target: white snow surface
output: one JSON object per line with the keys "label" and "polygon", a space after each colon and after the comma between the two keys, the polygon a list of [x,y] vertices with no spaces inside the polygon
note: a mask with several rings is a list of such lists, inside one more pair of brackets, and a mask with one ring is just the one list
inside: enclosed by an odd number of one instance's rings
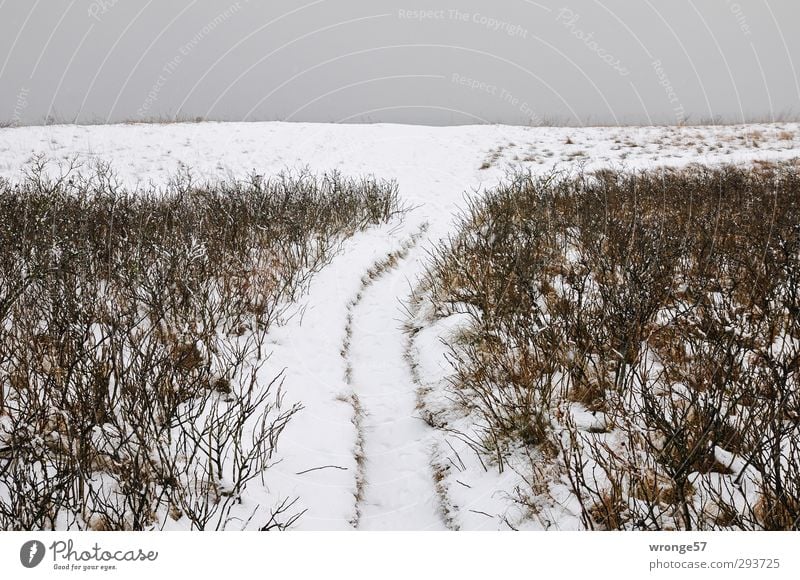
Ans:
{"label": "white snow surface", "polygon": [[[163,184],[181,168],[188,166],[200,181],[242,177],[254,172],[265,176],[306,167],[317,174],[335,169],[348,176],[368,175],[397,180],[401,197],[411,209],[403,221],[357,234],[346,242],[340,254],[313,279],[309,292],[295,307],[295,315],[271,332],[270,357],[263,371],[265,380],[285,368],[286,405],[299,401],[305,408],[290,423],[279,444],[279,460],[249,489],[242,512],[278,504],[281,499],[299,497],[295,509],[306,510],[295,527],[306,530],[335,530],[355,527],[368,530],[507,529],[510,522],[521,528],[575,528],[578,521],[565,510],[528,522],[508,497],[520,480],[515,470],[486,470],[466,447],[427,426],[417,408],[417,388],[406,354],[409,339],[403,329],[411,292],[425,267],[427,252],[453,230],[455,215],[469,197],[502,181],[513,168],[529,168],[536,172],[573,168],[678,166],[694,162],[716,163],[797,158],[800,125],[793,123],[717,127],[539,128],[489,125],[440,128],[383,124],[367,125],[275,123],[138,124],[105,126],[56,126],[0,129],[0,177],[17,180],[24,165],[37,153],[56,161],[77,157],[88,167],[93,160],[107,161],[124,183],[132,187]],[[459,325],[442,321],[416,334],[411,348],[421,383],[437,394],[448,372],[441,339]],[[401,258],[362,288],[364,274],[409,239],[426,223],[430,225]],[[360,435],[362,439],[364,489],[357,500],[358,465],[355,456]],[[349,397],[357,394],[364,414],[359,435]],[[432,465],[451,465],[438,491]],[[343,357],[349,315],[350,347]]]}

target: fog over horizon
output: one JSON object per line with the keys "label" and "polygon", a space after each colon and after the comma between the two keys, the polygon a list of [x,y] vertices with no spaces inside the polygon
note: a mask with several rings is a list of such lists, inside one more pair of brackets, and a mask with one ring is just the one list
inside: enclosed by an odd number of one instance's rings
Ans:
{"label": "fog over horizon", "polygon": [[440,125],[499,123],[522,125],[667,124],[795,120],[800,112],[800,37],[795,30],[800,19],[800,4],[795,0],[656,0],[480,1],[316,0],[235,1],[71,0],[0,0],[0,124],[31,125],[57,122],[96,123],[157,120],[290,121],[353,123],[383,122]]}

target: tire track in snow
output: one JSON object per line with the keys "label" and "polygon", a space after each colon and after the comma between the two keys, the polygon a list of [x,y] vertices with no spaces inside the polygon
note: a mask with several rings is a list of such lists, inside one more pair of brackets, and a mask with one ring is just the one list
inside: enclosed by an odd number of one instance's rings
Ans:
{"label": "tire track in snow", "polygon": [[361,303],[364,293],[376,279],[384,275],[386,271],[395,268],[399,260],[405,259],[416,242],[415,238],[421,234],[415,234],[398,249],[390,253],[384,258],[374,263],[361,278],[359,289],[347,306],[347,314],[344,338],[341,351],[341,355],[345,362],[345,382],[351,389],[350,393],[341,397],[342,401],[350,404],[353,410],[352,422],[356,432],[356,439],[353,451],[355,457],[357,470],[355,478],[356,485],[354,513],[349,523],[355,528],[358,528],[361,516],[361,505],[363,501],[366,482],[365,476],[366,464],[366,458],[364,449],[365,433],[364,423],[365,413],[359,397],[353,386],[353,364],[351,358],[351,345],[353,336],[354,320],[354,311]]}
{"label": "tire track in snow", "polygon": [[408,256],[427,229],[426,223],[397,249],[378,262],[362,277],[360,289],[348,306],[346,333],[342,349],[346,364],[345,379],[352,389],[349,401],[354,409],[353,422],[357,431],[355,452],[357,465],[355,508],[351,524],[358,529],[408,530],[445,529],[430,463],[429,428],[418,415],[416,408],[416,386],[406,359],[406,337],[400,317],[402,296],[398,296],[395,289],[398,284],[405,284],[410,270],[418,270],[419,263],[409,263]]}
{"label": "tire track in snow", "polygon": [[[411,294],[408,316],[403,329],[406,338],[404,357],[416,391],[416,408],[427,425],[435,429],[436,421],[426,408],[424,397],[428,388],[424,386],[419,367],[419,351],[414,337],[423,327],[415,325],[415,320],[419,317],[422,299],[419,286]],[[450,459],[450,463],[444,461],[444,456],[442,452],[440,442],[435,439],[430,445],[429,458],[430,464],[434,479],[434,488],[438,497],[438,505],[440,517],[448,530],[455,531],[460,531],[458,508],[451,499],[446,479],[448,473],[452,467],[459,466]]]}

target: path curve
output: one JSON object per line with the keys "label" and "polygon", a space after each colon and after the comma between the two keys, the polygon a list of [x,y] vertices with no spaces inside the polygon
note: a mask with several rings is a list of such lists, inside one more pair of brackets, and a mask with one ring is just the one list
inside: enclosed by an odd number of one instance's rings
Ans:
{"label": "path curve", "polygon": [[446,530],[442,517],[430,462],[431,428],[422,420],[416,407],[416,386],[406,359],[406,336],[403,329],[403,303],[410,293],[409,281],[415,279],[421,271],[422,263],[418,242],[427,227],[423,226],[420,231],[406,241],[401,248],[375,264],[364,277],[362,288],[351,304],[344,352],[347,360],[347,380],[353,390],[354,401],[359,420],[355,423],[359,432],[357,454],[362,458],[354,526],[364,530]]}

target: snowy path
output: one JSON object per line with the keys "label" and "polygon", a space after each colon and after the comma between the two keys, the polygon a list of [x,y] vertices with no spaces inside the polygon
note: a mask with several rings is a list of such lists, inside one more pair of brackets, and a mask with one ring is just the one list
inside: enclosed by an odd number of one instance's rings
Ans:
{"label": "snowy path", "polygon": [[[455,216],[470,198],[506,179],[510,169],[528,169],[537,173],[569,169],[586,161],[585,170],[611,166],[633,169],[698,162],[713,163],[797,158],[800,123],[704,127],[513,127],[498,125],[439,127],[392,125],[336,125],[297,123],[195,123],[162,125],[58,126],[0,129],[0,178],[18,179],[22,168],[36,154],[58,162],[78,156],[88,171],[96,160],[109,163],[124,186],[163,185],[180,170],[189,167],[198,181],[245,177],[252,172],[267,176],[304,167],[318,174],[335,170],[349,176],[371,175],[397,181],[403,203],[413,210],[404,221],[354,234],[331,263],[315,276],[308,293],[296,304],[296,316],[271,330],[263,374],[264,382],[283,372],[285,407],[298,402],[303,407],[284,431],[274,463],[248,490],[241,512],[263,511],[287,498],[298,498],[295,510],[304,513],[295,527],[308,530],[387,529],[440,529],[446,526],[468,530],[507,529],[502,520],[514,506],[508,501],[520,479],[514,471],[485,470],[474,453],[445,433],[427,428],[415,407],[417,387],[427,391],[426,405],[445,404],[445,381],[450,369],[441,340],[459,328],[457,316],[434,324],[421,315],[413,339],[403,334],[404,304],[427,259],[427,252],[453,231]],[[372,276],[362,277],[373,264],[379,264],[424,221],[431,223],[427,232],[401,257]],[[403,356],[407,347],[416,367],[414,378]],[[563,530],[569,523],[544,513]],[[430,463],[436,464],[437,480],[435,485]],[[257,527],[259,514],[248,525]]]}
{"label": "snowy path", "polygon": [[412,237],[400,252],[393,253],[368,274],[368,282],[353,303],[350,322],[349,365],[349,381],[363,412],[361,427],[363,463],[363,495],[359,498],[357,528],[367,530],[443,530],[430,462],[430,430],[420,417],[416,407],[416,387],[405,359],[402,303],[410,292],[409,282],[420,268],[420,262],[416,257],[416,239]]}
{"label": "snowy path", "polygon": [[[340,254],[314,278],[308,295],[301,300],[301,312],[286,324],[271,331],[271,357],[264,369],[264,379],[284,370],[286,404],[298,403],[303,405],[303,411],[288,425],[280,444],[281,459],[266,475],[267,488],[293,498],[299,498],[297,510],[308,510],[297,524],[300,529],[321,530],[350,530],[356,485],[356,475],[359,469],[353,450],[355,435],[353,410],[347,399],[351,389],[345,380],[345,361],[340,350],[348,323],[348,303],[360,288],[362,272],[397,245],[396,234],[391,231],[397,224],[392,225],[358,234],[346,243]],[[269,505],[270,497],[256,499],[262,504]]]}

